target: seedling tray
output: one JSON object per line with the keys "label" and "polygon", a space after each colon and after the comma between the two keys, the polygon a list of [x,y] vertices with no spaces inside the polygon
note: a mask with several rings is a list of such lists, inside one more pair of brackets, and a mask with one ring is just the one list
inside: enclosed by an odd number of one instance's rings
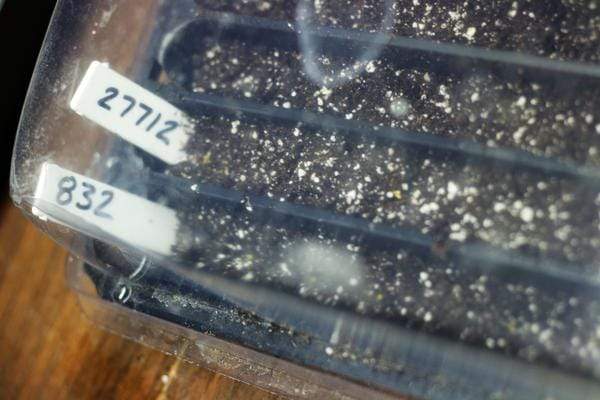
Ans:
{"label": "seedling tray", "polygon": [[[455,241],[434,229],[424,232],[421,226],[385,223],[336,209],[335,204],[296,202],[229,182],[202,178],[203,168],[195,158],[185,165],[172,167],[117,140],[111,152],[118,161],[106,173],[107,183],[166,203],[180,213],[182,238],[173,269],[128,260],[116,249],[91,241],[89,249],[98,259],[118,269],[118,275],[107,274],[92,266],[85,267],[102,298],[129,308],[308,367],[341,376],[386,391],[434,399],[531,398],[592,398],[598,380],[594,367],[565,348],[544,348],[525,336],[513,335],[499,326],[513,317],[538,326],[557,303],[572,303],[571,316],[581,316],[584,325],[552,333],[563,343],[579,332],[586,332],[594,322],[588,315],[600,304],[597,279],[590,259],[576,260],[498,247],[481,241]],[[596,165],[579,161],[576,156],[552,157],[510,146],[487,146],[465,134],[453,137],[435,132],[418,132],[338,115],[275,105],[259,97],[250,100],[232,93],[223,95],[195,90],[196,56],[208,50],[202,38],[217,38],[223,44],[243,41],[245,47],[299,52],[298,29],[283,21],[221,13],[204,13],[182,26],[175,23],[194,6],[191,2],[178,11],[169,5],[161,15],[138,72],[138,81],[201,122],[195,137],[202,138],[202,128],[213,121],[288,130],[301,127],[305,135],[336,134],[349,147],[364,144],[394,148],[413,161],[428,158],[469,168],[473,165],[515,180],[524,173],[528,179],[546,178],[561,188],[580,184],[585,202],[600,188],[600,173]],[[253,226],[257,237],[273,232],[284,237],[307,237],[342,246],[358,246],[366,260],[383,264],[402,252],[410,294],[422,292],[430,274],[439,279],[454,273],[450,281],[460,291],[484,279],[486,299],[419,298],[433,310],[419,317],[385,310],[396,304],[394,295],[380,295],[381,308],[359,309],[365,293],[348,295],[335,302],[318,291],[299,297],[296,282],[279,281],[258,267],[249,279],[206,262],[203,247],[184,239],[202,236],[232,238],[213,221],[197,222],[197,215],[228,216],[232,229]],[[320,43],[326,56],[345,60],[378,42],[382,47],[380,58],[396,69],[419,69],[460,77],[481,70],[503,79],[532,80],[550,85],[557,94],[565,84],[582,89],[598,86],[599,71],[593,65],[414,39],[386,35],[384,43],[379,34],[336,28],[317,28],[304,33]],[[496,313],[498,326],[468,321],[467,313]],[[460,316],[434,324],[426,323],[454,307]],[[268,248],[275,243],[270,235],[253,250],[270,257]],[[489,349],[490,335],[502,336],[506,344],[501,348]],[[175,298],[185,298],[189,307],[172,307]],[[392,280],[395,274],[382,267],[380,274]],[[540,313],[522,310],[530,302]],[[467,335],[460,328],[467,325],[475,332]],[[189,152],[194,155],[198,141],[192,143]],[[538,357],[527,357],[527,351],[537,351]],[[137,169],[139,159],[145,164],[142,172]],[[131,182],[132,171],[136,171],[135,188]],[[416,161],[410,173],[419,174]]]}

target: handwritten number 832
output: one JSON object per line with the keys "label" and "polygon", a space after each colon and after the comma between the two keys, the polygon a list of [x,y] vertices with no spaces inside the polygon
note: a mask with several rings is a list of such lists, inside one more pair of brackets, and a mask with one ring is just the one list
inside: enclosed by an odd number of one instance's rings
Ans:
{"label": "handwritten number 832", "polygon": [[[171,143],[166,135],[175,130],[179,126],[178,122],[170,120],[162,121],[162,114],[149,106],[131,96],[124,94],[121,98],[126,102],[126,106],[120,113],[120,117],[124,118],[134,110],[138,111],[135,125],[145,127],[146,132],[151,132],[155,130],[155,137],[167,145]],[[113,87],[108,87],[105,92],[107,94],[96,103],[102,108],[109,111],[113,111],[113,105],[110,103],[120,95],[119,89]]]}
{"label": "handwritten number 832", "polygon": [[75,192],[78,187],[78,183],[76,178],[72,176],[62,177],[58,184],[58,191],[56,199],[57,203],[62,206],[67,206],[76,201],[75,206],[79,209],[85,211],[91,210],[97,217],[108,219],[112,219],[112,216],[105,211],[106,207],[114,200],[114,192],[107,190],[101,191],[97,196],[97,189],[95,185],[87,182],[82,182],[80,187],[84,188],[80,199],[75,199]]}

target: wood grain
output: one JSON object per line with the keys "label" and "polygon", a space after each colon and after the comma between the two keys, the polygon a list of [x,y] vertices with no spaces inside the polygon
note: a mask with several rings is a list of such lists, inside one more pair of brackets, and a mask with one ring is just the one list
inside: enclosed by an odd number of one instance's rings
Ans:
{"label": "wood grain", "polygon": [[245,399],[254,400],[279,398],[258,389],[192,365],[99,329],[83,316],[74,293],[67,287],[64,270],[67,253],[32,225],[7,199],[0,203],[0,399],[220,399]]}

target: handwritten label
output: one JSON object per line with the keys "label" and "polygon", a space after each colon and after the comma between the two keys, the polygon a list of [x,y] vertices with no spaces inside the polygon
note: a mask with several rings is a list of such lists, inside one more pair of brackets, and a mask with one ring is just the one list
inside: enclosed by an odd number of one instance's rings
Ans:
{"label": "handwritten label", "polygon": [[50,163],[45,163],[42,168],[35,195],[34,212],[38,217],[50,219],[61,224],[74,227],[96,237],[100,234],[108,235],[141,250],[149,251],[162,255],[170,255],[176,240],[178,221],[175,211],[140,197]]}
{"label": "handwritten label", "polygon": [[105,64],[93,61],[71,101],[70,106],[74,111],[149,153],[159,158],[169,164],[176,164],[183,161],[187,158],[184,147],[189,137],[188,133],[191,123],[185,114],[158,96],[112,70]]}

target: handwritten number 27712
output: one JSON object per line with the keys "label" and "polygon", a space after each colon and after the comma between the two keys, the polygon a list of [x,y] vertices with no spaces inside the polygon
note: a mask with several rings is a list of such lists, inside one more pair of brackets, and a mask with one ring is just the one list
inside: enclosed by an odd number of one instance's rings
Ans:
{"label": "handwritten number 27712", "polygon": [[[171,120],[162,121],[162,114],[143,102],[139,101],[133,97],[125,94],[121,98],[126,104],[124,108],[119,113],[120,117],[124,118],[135,110],[140,112],[136,114],[135,125],[145,127],[145,132],[155,132],[155,137],[167,145],[171,144],[167,135],[179,127],[179,123]],[[113,87],[108,87],[105,91],[105,96],[98,100],[97,104],[102,108],[108,111],[113,111],[113,106],[111,103],[120,96],[120,89]]]}

